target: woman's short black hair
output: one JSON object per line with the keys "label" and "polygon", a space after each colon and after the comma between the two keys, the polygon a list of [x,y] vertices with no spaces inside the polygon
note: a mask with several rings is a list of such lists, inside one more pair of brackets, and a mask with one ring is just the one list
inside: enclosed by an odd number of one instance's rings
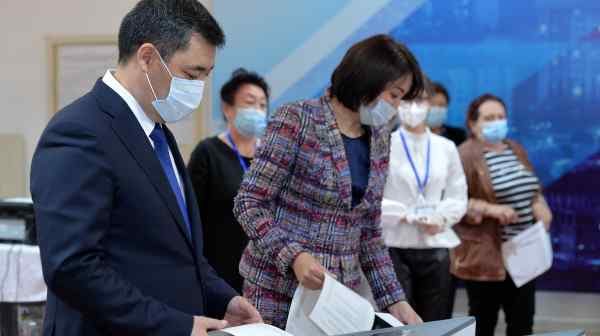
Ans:
{"label": "woman's short black hair", "polygon": [[346,53],[341,62],[334,71],[331,78],[330,94],[335,97],[345,106],[356,112],[362,104],[369,104],[378,97],[388,84],[401,78],[406,75],[412,74],[413,82],[411,87],[404,97],[407,101],[419,97],[424,88],[423,76],[419,65],[415,57],[406,46],[385,35],[375,35],[353,45]]}
{"label": "woman's short black hair", "polygon": [[439,82],[432,82],[431,84],[432,90],[434,94],[439,94],[443,95],[446,99],[447,103],[449,104],[451,100],[451,98],[447,89]]}
{"label": "woman's short black hair", "polygon": [[231,77],[222,87],[220,93],[222,101],[230,105],[234,105],[235,101],[235,96],[238,91],[242,86],[246,84],[250,84],[255,85],[259,87],[263,90],[268,101],[269,101],[270,89],[264,78],[259,75],[255,72],[251,72],[243,68],[238,68],[232,73]]}

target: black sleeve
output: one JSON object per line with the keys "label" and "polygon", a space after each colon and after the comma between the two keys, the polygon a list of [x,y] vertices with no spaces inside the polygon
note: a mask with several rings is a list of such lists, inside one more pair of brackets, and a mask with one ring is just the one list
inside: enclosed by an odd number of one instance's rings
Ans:
{"label": "black sleeve", "polygon": [[203,233],[203,240],[204,248],[203,255],[210,260],[214,260],[212,254],[215,249],[215,236],[214,227],[210,225],[209,220],[207,215],[210,210],[210,198],[206,196],[211,195],[210,185],[209,181],[210,177],[209,153],[207,139],[198,145],[191,155],[187,168],[196,197],[200,214]]}
{"label": "black sleeve", "polygon": [[217,250],[218,239],[214,224],[210,222],[207,214],[211,211],[210,196],[213,192],[210,181],[211,177],[211,139],[207,139],[199,144],[192,154],[187,168],[190,176],[197,199],[201,217],[203,232],[204,255],[203,262],[205,288],[207,292],[207,316],[219,319],[223,318],[228,304],[234,296],[238,295],[216,272],[213,267],[209,265],[208,260],[215,260],[215,254]]}
{"label": "black sleeve", "polygon": [[459,127],[446,127],[447,132],[447,136],[450,140],[454,142],[457,147],[458,147],[464,142],[467,140],[467,134],[465,130]]}
{"label": "black sleeve", "polygon": [[109,226],[115,186],[111,168],[99,144],[100,140],[94,133],[77,124],[65,122],[51,125],[41,139],[33,159],[31,171],[31,192],[33,197],[44,278],[50,290],[67,304],[109,329],[119,334],[150,335],[174,335],[189,336],[192,329],[193,320],[192,316],[176,310],[150,297],[143,295],[140,290],[126,280],[105,262],[105,252],[102,243]]}
{"label": "black sleeve", "polygon": [[228,283],[221,278],[205,259],[203,259],[203,270],[204,268],[203,277],[207,298],[207,307],[206,316],[218,319],[223,319],[229,303],[234,297],[239,295]]}

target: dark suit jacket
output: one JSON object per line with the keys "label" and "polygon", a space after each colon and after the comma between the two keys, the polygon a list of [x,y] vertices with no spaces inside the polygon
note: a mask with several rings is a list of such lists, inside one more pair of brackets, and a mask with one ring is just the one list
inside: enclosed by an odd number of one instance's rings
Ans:
{"label": "dark suit jacket", "polygon": [[192,328],[192,314],[222,318],[228,303],[236,294],[209,266],[202,254],[202,234],[199,211],[190,180],[172,134],[165,127],[167,138],[184,186],[192,231],[190,238],[175,196],[151,145],[133,113],[119,95],[99,79],[93,90],[59,112],[50,122],[42,135],[34,156],[31,169],[31,192],[33,197],[44,277],[48,286],[47,309],[44,336],[55,335],[176,335],[189,336]]}

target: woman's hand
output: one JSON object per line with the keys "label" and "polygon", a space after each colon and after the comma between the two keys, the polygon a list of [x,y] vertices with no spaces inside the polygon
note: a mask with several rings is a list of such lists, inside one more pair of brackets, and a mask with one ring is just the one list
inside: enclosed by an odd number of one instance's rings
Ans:
{"label": "woman's hand", "polygon": [[505,205],[491,204],[487,204],[485,211],[485,216],[493,218],[497,220],[502,225],[508,225],[514,223],[518,221],[518,215],[512,207]]}
{"label": "woman's hand", "polygon": [[426,224],[422,224],[420,227],[425,234],[431,236],[433,236],[443,232],[444,230],[444,228],[442,226]]}
{"label": "woman's hand", "polygon": [[301,252],[295,259],[292,266],[296,277],[299,283],[305,287],[312,290],[317,290],[322,288],[324,282],[326,270],[313,256],[306,252]]}
{"label": "woman's hand", "polygon": [[532,205],[532,209],[534,217],[537,221],[541,220],[544,224],[546,231],[549,231],[553,216],[551,211],[543,196],[539,195],[535,200]]}
{"label": "woman's hand", "polygon": [[422,220],[417,222],[421,230],[426,234],[432,236],[436,235],[445,231],[444,222],[443,218],[438,215],[434,215],[430,216],[425,216]]}
{"label": "woman's hand", "polygon": [[420,324],[424,322],[413,309],[406,301],[400,301],[388,307],[387,309],[396,319],[405,324],[411,325]]}

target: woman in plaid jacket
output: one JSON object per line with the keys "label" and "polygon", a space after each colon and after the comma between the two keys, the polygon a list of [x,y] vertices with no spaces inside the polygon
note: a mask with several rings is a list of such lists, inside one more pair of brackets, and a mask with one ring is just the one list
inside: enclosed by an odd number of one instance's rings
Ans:
{"label": "woman in plaid jacket", "polygon": [[421,320],[405,301],[402,289],[396,278],[391,260],[382,240],[380,223],[382,195],[388,169],[391,119],[397,116],[397,108],[401,100],[415,98],[423,89],[422,73],[416,59],[406,47],[385,35],[378,35],[359,42],[350,48],[332,75],[331,86],[326,95],[317,100],[306,100],[284,105],[278,109],[270,119],[266,134],[235,200],[234,212],[250,240],[240,262],[240,272],[244,279],[244,295],[261,311],[264,321],[284,329],[293,293],[299,283],[310,289],[322,288],[325,271],[334,274],[340,282],[355,290],[360,286],[362,269],[368,280],[379,308],[385,309],[406,323],[417,323]]}

